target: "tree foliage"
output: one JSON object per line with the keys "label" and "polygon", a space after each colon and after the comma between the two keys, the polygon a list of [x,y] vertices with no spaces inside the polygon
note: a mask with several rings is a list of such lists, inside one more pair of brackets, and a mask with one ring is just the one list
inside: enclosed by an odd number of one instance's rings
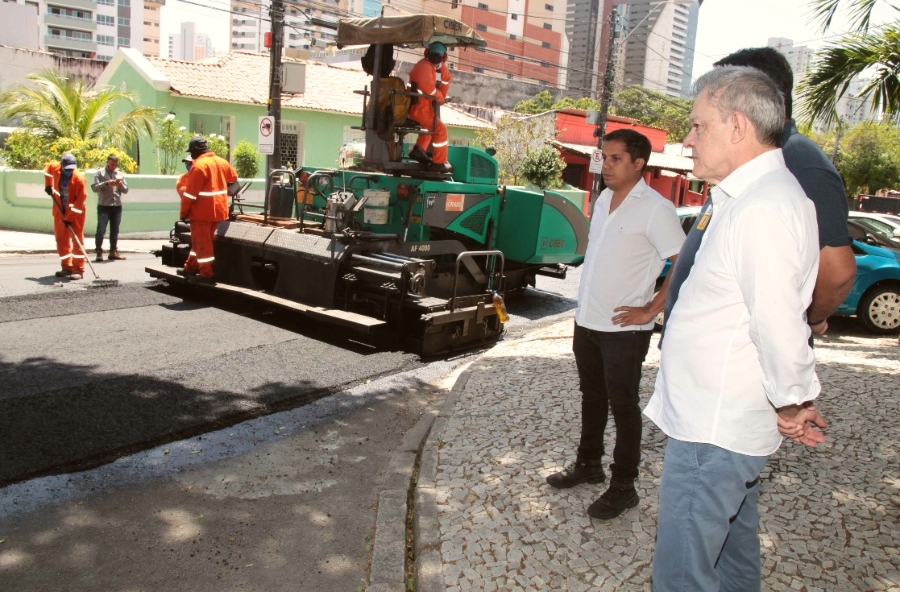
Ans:
{"label": "tree foliage", "polygon": [[209,148],[209,150],[224,159],[229,160],[229,148],[227,140],[225,136],[213,133],[206,136]]}
{"label": "tree foliage", "polygon": [[847,93],[850,83],[859,76],[872,74],[868,83],[854,96],[870,103],[874,110],[890,118],[900,114],[900,57],[897,50],[900,39],[900,28],[896,22],[873,32],[869,30],[871,15],[876,5],[882,3],[896,11],[900,11],[900,7],[886,0],[811,0],[812,11],[823,32],[829,28],[839,8],[847,8],[856,32],[828,45],[814,56],[813,67],[799,88],[800,102],[800,117],[808,121],[820,121],[826,124],[837,122],[838,116],[836,108],[839,100]]}
{"label": "tree foliage", "polygon": [[[203,135],[198,133],[191,133],[186,127],[181,125],[172,113],[160,118],[157,122],[157,135],[156,140],[157,158],[160,175],[176,174],[181,168],[180,164],[186,153],[191,138],[196,135]],[[206,136],[209,150],[228,160],[229,149],[227,141],[224,136],[212,133]]]}
{"label": "tree foliage", "polygon": [[[610,110],[612,114],[633,119],[644,125],[667,130],[667,139],[671,142],[680,142],[690,130],[689,117],[692,103],[688,100],[670,97],[661,93],[635,86],[631,86],[624,89],[615,95]],[[586,97],[575,99],[565,97],[555,102],[549,91],[544,90],[532,98],[518,102],[514,108],[515,112],[537,114],[553,110],[571,108],[587,110],[601,110],[600,101]]]}
{"label": "tree foliage", "polygon": [[74,141],[95,141],[101,149],[116,148],[123,151],[134,145],[141,133],[153,137],[155,109],[139,106],[137,95],[111,87],[96,88],[78,78],[68,77],[55,70],[44,69],[28,76],[28,82],[19,84],[0,94],[0,119],[20,121],[19,127],[39,135],[50,143],[65,137]]}
{"label": "tree foliage", "polygon": [[513,111],[518,113],[535,114],[542,113],[553,109],[554,101],[553,97],[549,91],[545,90],[536,94],[533,98],[520,101],[515,105]]}
{"label": "tree foliage", "polygon": [[565,109],[570,108],[588,110],[600,110],[600,101],[587,97],[576,99],[569,97],[565,97],[555,102],[550,92],[546,90],[538,93],[533,98],[520,101],[516,104],[513,110],[518,113],[537,114],[546,112],[552,110]]}
{"label": "tree foliage", "polygon": [[800,116],[809,121],[816,120],[827,125],[838,121],[837,102],[846,94],[852,81],[862,74],[871,74],[871,78],[855,96],[870,103],[874,111],[879,111],[889,118],[897,116],[900,112],[900,25],[887,25],[876,34],[859,33],[847,36],[818,52],[813,66],[800,86],[799,91],[802,103]]}
{"label": "tree foliage", "polygon": [[160,174],[167,175],[175,174],[177,170],[181,168],[179,165],[185,155],[191,135],[187,130],[185,126],[181,126],[173,114],[168,114],[158,120],[157,125],[157,158]]}
{"label": "tree foliage", "polygon": [[860,193],[873,194],[882,189],[893,189],[900,188],[900,129],[885,124],[863,123],[850,130],[841,142],[840,153],[837,167],[844,180],[847,191],[851,196]]}
{"label": "tree foliage", "polygon": [[499,165],[500,184],[519,185],[524,179],[522,172],[522,164],[529,154],[543,149],[549,141],[556,139],[555,122],[549,117],[524,117],[513,115],[504,115],[494,127],[477,131],[476,136],[479,142],[496,150],[495,156]]}
{"label": "tree foliage", "polygon": [[521,168],[522,176],[525,180],[541,189],[554,188],[562,188],[564,184],[561,177],[566,164],[556,149],[550,146],[545,146],[539,150],[533,151],[526,155],[522,162]]}
{"label": "tree foliage", "polygon": [[244,178],[255,178],[259,171],[259,162],[260,154],[255,145],[248,140],[246,139],[239,141],[234,150],[233,157],[233,163],[239,177]]}
{"label": "tree foliage", "polygon": [[619,116],[634,119],[641,124],[667,130],[667,142],[681,142],[687,135],[690,130],[689,118],[692,105],[691,101],[684,99],[670,97],[661,93],[636,86],[630,86],[617,93],[614,98],[612,113]]}
{"label": "tree foliage", "polygon": [[[864,32],[868,30],[872,11],[883,0],[811,0],[811,6],[814,20],[819,22],[820,29],[823,33],[829,29],[836,14],[843,4],[851,15],[851,28]],[[895,10],[900,10],[897,6],[887,4]]]}

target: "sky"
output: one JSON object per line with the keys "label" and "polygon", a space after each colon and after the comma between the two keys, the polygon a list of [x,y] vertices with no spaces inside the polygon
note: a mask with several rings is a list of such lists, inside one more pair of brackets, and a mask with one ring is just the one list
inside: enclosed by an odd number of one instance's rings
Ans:
{"label": "sky", "polygon": [[[693,74],[694,80],[710,69],[716,60],[742,48],[765,46],[771,36],[792,39],[795,46],[805,46],[817,49],[838,38],[849,29],[849,20],[845,12],[839,11],[830,29],[824,34],[819,32],[815,24],[810,23],[810,0],[705,0],[700,8]],[[887,0],[881,0],[872,16],[873,25],[900,17],[900,13],[890,10]]]}
{"label": "sky", "polygon": [[[738,49],[766,45],[770,37],[792,38],[794,45],[818,48],[847,31],[849,19],[840,11],[831,29],[823,35],[810,20],[810,0],[704,0],[700,9],[693,78],[697,77],[711,68],[714,61]],[[164,53],[168,51],[168,34],[177,34],[183,21],[196,21],[198,32],[210,35],[217,53],[228,52],[229,0],[169,0],[162,9],[161,40]],[[873,13],[873,25],[900,18],[900,13],[890,9],[891,0],[881,0]]]}

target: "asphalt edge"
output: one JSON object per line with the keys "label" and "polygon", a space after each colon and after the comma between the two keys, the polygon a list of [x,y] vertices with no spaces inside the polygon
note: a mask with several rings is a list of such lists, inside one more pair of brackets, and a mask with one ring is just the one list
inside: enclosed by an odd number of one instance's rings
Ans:
{"label": "asphalt edge", "polygon": [[[416,565],[418,573],[420,537],[428,538],[428,532],[418,532],[420,506],[418,500],[416,469],[420,470],[417,484],[421,485],[422,469],[428,448],[427,442],[434,430],[434,426],[452,407],[468,379],[469,369],[464,369],[443,402],[427,408],[414,426],[406,433],[399,449],[392,454],[385,480],[378,495],[375,531],[368,580],[367,592],[407,592],[407,527],[408,517],[411,511],[414,517]],[[440,539],[437,527],[437,508],[432,499],[434,521],[430,537],[437,541],[437,564],[440,568]],[[430,470],[432,489],[436,474],[436,452],[434,452]],[[416,591],[426,590],[417,586]]]}

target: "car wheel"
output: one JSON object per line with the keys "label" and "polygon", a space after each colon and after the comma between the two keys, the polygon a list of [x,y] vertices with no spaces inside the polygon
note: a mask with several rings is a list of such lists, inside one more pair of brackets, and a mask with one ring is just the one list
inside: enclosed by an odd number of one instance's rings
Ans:
{"label": "car wheel", "polygon": [[889,285],[875,288],[864,295],[859,306],[858,315],[865,328],[871,332],[878,334],[891,334],[900,330],[900,286]]}

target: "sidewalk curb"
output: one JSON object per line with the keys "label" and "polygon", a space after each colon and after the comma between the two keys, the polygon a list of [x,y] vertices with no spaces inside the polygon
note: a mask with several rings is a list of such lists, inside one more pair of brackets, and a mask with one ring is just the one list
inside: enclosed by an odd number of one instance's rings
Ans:
{"label": "sidewalk curb", "polygon": [[411,491],[414,483],[416,465],[434,423],[446,402],[441,404],[428,407],[415,425],[406,433],[399,449],[392,454],[387,473],[379,493],[372,556],[368,580],[367,592],[406,592],[406,558],[407,552],[406,529]]}
{"label": "sidewalk curb", "polygon": [[453,414],[456,406],[471,376],[480,362],[480,357],[460,374],[440,410],[423,445],[420,459],[418,480],[415,487],[415,508],[413,520],[413,532],[415,548],[415,591],[420,592],[440,592],[444,590],[443,565],[441,554],[441,540],[436,499],[436,484],[439,442],[449,417]]}
{"label": "sidewalk curb", "polygon": [[[482,369],[483,354],[460,373],[434,421],[420,452],[418,479],[413,490],[414,498],[413,528],[415,559],[414,574],[416,592],[442,592],[446,590],[444,580],[440,528],[436,498],[437,492],[436,483],[441,439],[448,421],[456,411],[457,404],[471,376]],[[526,331],[515,339],[498,343],[491,352],[503,347],[534,339],[533,335],[561,323],[570,323],[575,311],[567,311],[553,317],[552,321]]]}

